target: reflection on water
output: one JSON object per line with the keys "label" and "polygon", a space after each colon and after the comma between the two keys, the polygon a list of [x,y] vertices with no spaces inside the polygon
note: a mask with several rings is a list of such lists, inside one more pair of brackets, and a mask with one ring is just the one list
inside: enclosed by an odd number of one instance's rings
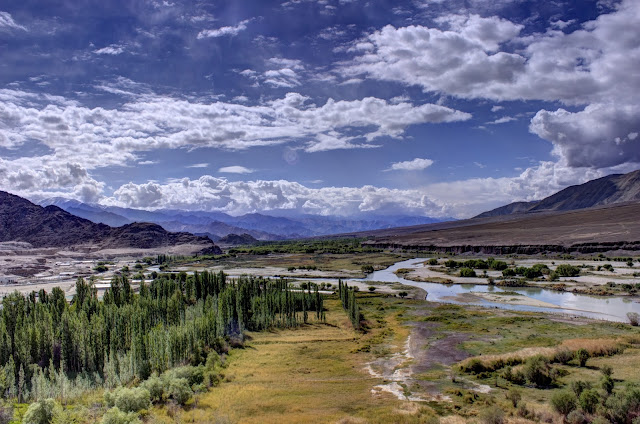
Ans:
{"label": "reflection on water", "polygon": [[628,312],[635,312],[640,313],[640,303],[637,302],[637,298],[623,297],[600,297],[556,291],[540,288],[527,287],[523,288],[502,288],[494,286],[469,284],[449,284],[414,282],[398,276],[393,272],[400,268],[420,268],[428,258],[401,261],[384,270],[376,271],[370,274],[364,279],[353,281],[370,281],[393,282],[421,288],[427,291],[427,300],[451,303],[460,303],[445,298],[471,292],[496,292],[510,291],[519,293],[528,297],[558,306],[560,308],[550,308],[508,304],[483,300],[471,304],[505,309],[527,311],[540,311],[592,317],[599,319],[624,322],[628,321],[626,316]]}

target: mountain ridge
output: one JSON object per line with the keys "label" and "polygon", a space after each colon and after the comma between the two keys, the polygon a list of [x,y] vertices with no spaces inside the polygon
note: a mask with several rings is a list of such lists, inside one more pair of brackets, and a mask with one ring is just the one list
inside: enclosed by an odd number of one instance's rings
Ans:
{"label": "mountain ridge", "polygon": [[84,245],[92,245],[102,248],[138,248],[147,249],[186,244],[201,245],[203,249],[210,249],[215,246],[221,254],[220,250],[208,237],[200,237],[187,233],[171,233],[154,223],[132,223],[117,227],[111,227],[105,224],[95,223],[87,219],[76,216],[55,205],[39,206],[23,198],[0,190],[0,242],[12,241],[27,242],[36,247],[68,247]]}
{"label": "mountain ridge", "polygon": [[600,206],[605,206],[640,201],[640,169],[624,174],[613,174],[586,182],[582,184],[570,186],[556,193],[541,200],[526,202],[515,202],[481,213],[473,218],[482,218],[505,215],[535,213],[545,211],[564,211],[577,210]]}

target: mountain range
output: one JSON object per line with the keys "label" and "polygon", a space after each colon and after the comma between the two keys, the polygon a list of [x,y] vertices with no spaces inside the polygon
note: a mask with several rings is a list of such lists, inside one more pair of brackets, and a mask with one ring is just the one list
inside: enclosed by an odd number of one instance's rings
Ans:
{"label": "mountain range", "polygon": [[640,169],[626,174],[613,174],[578,185],[571,186],[556,193],[542,200],[527,202],[516,202],[488,211],[476,216],[476,218],[481,218],[514,214],[556,211],[565,211],[583,209],[593,207],[640,201]]}
{"label": "mountain range", "polygon": [[260,241],[302,238],[335,234],[432,223],[443,221],[436,218],[408,216],[367,216],[363,218],[347,218],[312,215],[278,216],[256,213],[234,216],[221,212],[191,211],[163,209],[153,211],[83,203],[78,201],[61,198],[49,198],[38,203],[43,206],[55,205],[77,216],[99,223],[115,226],[119,226],[137,222],[150,222],[158,224],[168,231],[178,231],[207,236],[216,241],[230,234],[246,234]]}
{"label": "mountain range", "polygon": [[377,247],[443,251],[459,253],[470,252],[493,254],[557,252],[598,252],[618,249],[632,251],[640,250],[640,170],[625,174],[615,174],[570,187],[539,201],[512,203],[484,213],[470,219],[432,224],[357,233],[353,236],[370,238],[366,243]]}
{"label": "mountain range", "polygon": [[221,253],[220,249],[208,238],[183,232],[179,233],[169,232],[157,224],[149,223],[131,223],[116,227],[111,227],[105,224],[93,222],[70,213],[54,205],[43,207],[18,196],[0,190],[0,242],[15,241],[30,243],[33,247],[51,247],[88,246],[105,249],[110,248],[159,248],[178,245],[196,245],[198,250],[205,250],[209,253]]}

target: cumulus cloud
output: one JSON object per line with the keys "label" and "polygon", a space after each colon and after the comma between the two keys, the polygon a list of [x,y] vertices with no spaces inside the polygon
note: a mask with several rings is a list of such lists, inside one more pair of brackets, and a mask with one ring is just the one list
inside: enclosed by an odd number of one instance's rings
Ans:
{"label": "cumulus cloud", "polygon": [[[570,112],[562,108],[555,111],[540,110],[531,121],[531,131],[552,143],[554,153],[569,166],[603,167],[638,161],[639,148],[627,134],[638,132],[637,114],[640,104],[636,94],[640,88],[640,41],[637,23],[640,19],[640,1],[624,0],[611,11],[583,24],[574,31],[566,33],[557,28],[567,29],[569,25],[556,22],[545,32],[521,36],[522,26],[495,16],[490,17],[450,15],[435,19],[441,27],[412,26],[397,28],[389,25],[366,36],[351,47],[353,59],[339,65],[338,71],[346,79],[362,76],[420,86],[424,91],[441,93],[467,99],[559,101],[567,105],[585,107],[582,111]],[[495,124],[507,122],[514,118],[504,117],[490,123]],[[494,105],[492,112],[501,110]]]}
{"label": "cumulus cloud", "polygon": [[206,175],[194,180],[183,179],[162,184],[152,182],[143,184],[128,183],[117,189],[112,197],[103,202],[123,206],[153,208],[170,208],[220,210],[235,214],[260,211],[293,210],[304,213],[327,215],[352,215],[365,212],[389,213],[396,214],[400,211],[421,215],[440,216],[447,212],[445,208],[432,201],[426,193],[418,190],[401,190],[369,186],[357,187],[339,187],[309,188],[299,183],[284,180],[266,181],[230,182],[225,179]]}
{"label": "cumulus cloud", "polygon": [[27,28],[15,22],[11,14],[7,12],[0,11],[0,31],[4,31],[17,30],[27,31]]}
{"label": "cumulus cloud", "polygon": [[235,36],[241,32],[247,29],[247,25],[251,20],[244,20],[233,26],[225,26],[220,28],[214,29],[208,29],[200,31],[197,36],[197,39],[212,38],[222,37],[227,36]]}
{"label": "cumulus cloud", "polygon": [[240,166],[226,166],[228,167],[223,167],[218,170],[218,172],[223,173],[247,174],[255,172],[253,171],[255,170]]}
{"label": "cumulus cloud", "polygon": [[544,110],[539,111],[532,119],[530,125],[530,131],[547,140],[551,141],[554,146],[554,153],[559,157],[565,159],[569,166],[579,167],[590,166],[599,168],[612,166],[628,162],[640,162],[640,140],[636,140],[637,134],[640,130],[640,105],[623,105],[612,103],[590,105],[580,112],[570,112],[561,108],[552,112]]}
{"label": "cumulus cloud", "polygon": [[416,171],[423,170],[432,165],[434,161],[430,159],[416,158],[414,160],[393,163],[388,170],[411,171]]}

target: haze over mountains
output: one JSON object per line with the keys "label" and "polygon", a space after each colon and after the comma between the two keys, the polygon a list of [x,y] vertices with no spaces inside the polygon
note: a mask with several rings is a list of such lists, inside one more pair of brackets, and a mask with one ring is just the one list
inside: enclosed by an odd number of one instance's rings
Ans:
{"label": "haze over mountains", "polygon": [[542,200],[531,202],[517,202],[483,213],[472,219],[368,232],[358,234],[372,238],[367,243],[381,247],[396,247],[459,252],[482,252],[492,254],[517,253],[538,253],[547,251],[588,252],[618,249],[640,251],[640,170],[626,174],[616,174],[590,181],[582,185],[572,186]]}
{"label": "haze over mountains", "polygon": [[25,199],[0,190],[0,242],[14,241],[27,242],[36,247],[52,247],[89,246],[99,248],[156,248],[187,244],[195,245],[214,253],[221,253],[220,249],[207,237],[201,237],[186,233],[172,233],[155,224],[149,223],[133,223],[114,228],[104,224],[96,223],[74,215],[54,205],[43,207],[32,203]]}
{"label": "haze over mountains", "polygon": [[507,215],[521,213],[529,213],[547,211],[565,211],[630,202],[640,201],[640,169],[626,174],[614,174],[590,181],[580,185],[571,186],[539,201],[525,202],[515,202],[483,213],[476,216],[478,218]]}
{"label": "haze over mountains", "polygon": [[135,222],[154,222],[169,231],[179,231],[208,236],[215,241],[230,234],[247,234],[258,240],[274,240],[300,238],[361,231],[434,223],[443,220],[426,217],[404,216],[381,216],[371,215],[360,218],[348,218],[312,215],[274,216],[258,213],[233,216],[220,212],[169,210],[158,210],[152,211],[88,204],[73,200],[58,198],[50,198],[39,202],[42,206],[55,205],[73,214],[98,223],[102,223],[112,226],[119,226]]}

